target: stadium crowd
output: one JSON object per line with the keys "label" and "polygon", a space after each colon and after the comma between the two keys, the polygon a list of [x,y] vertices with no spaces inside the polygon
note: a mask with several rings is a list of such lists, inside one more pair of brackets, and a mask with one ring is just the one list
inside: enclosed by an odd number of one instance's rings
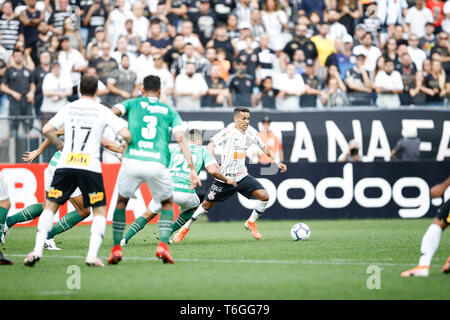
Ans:
{"label": "stadium crowd", "polygon": [[[143,78],[150,74],[159,75],[162,81],[161,100],[181,110],[198,110],[204,107],[242,106],[292,111],[305,107],[363,106],[369,105],[387,108],[405,105],[425,105],[446,106],[450,90],[450,1],[430,0],[377,0],[59,0],[11,0],[1,2],[0,35],[1,114],[51,117],[65,102],[77,100],[81,74],[96,74],[99,79],[98,97],[103,103],[113,105],[125,99],[139,95]],[[19,122],[11,121],[10,125],[14,131]]]}

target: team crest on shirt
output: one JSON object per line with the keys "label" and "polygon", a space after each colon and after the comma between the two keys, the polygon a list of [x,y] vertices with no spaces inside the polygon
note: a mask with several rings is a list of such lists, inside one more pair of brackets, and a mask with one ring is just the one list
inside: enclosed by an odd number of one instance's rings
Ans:
{"label": "team crest on shirt", "polygon": [[210,200],[214,200],[216,193],[215,191],[211,190],[208,195],[207,198]]}

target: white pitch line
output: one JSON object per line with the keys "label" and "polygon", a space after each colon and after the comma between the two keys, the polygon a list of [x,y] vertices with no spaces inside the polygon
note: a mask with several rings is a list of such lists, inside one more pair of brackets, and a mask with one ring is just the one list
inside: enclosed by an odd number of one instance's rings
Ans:
{"label": "white pitch line", "polygon": [[[213,263],[238,263],[261,264],[294,264],[317,265],[368,265],[391,266],[414,266],[417,264],[411,263],[402,263],[386,262],[372,261],[368,262],[348,260],[343,259],[323,260],[281,260],[239,259],[206,259],[184,258],[175,258],[175,261],[188,262]],[[136,261],[157,261],[160,259],[149,257],[124,257],[123,260]],[[85,256],[44,256],[43,259],[49,258],[70,259],[85,259]],[[8,257],[24,257],[27,255],[21,254],[7,254]],[[100,257],[104,260],[109,259],[106,257]],[[435,265],[431,267],[440,267]]]}

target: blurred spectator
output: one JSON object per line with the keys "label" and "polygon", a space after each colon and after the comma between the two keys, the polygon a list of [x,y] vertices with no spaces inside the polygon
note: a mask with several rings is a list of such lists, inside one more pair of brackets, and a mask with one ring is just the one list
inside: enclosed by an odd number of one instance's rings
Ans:
{"label": "blurred spectator", "polygon": [[419,48],[425,51],[426,55],[430,56],[432,48],[437,45],[437,38],[435,34],[435,28],[433,23],[429,22],[428,21],[425,25],[425,32],[424,36],[419,39]]}
{"label": "blurred spectator", "polygon": [[84,54],[84,50],[83,43],[80,32],[79,30],[74,30],[73,27],[73,23],[72,18],[69,16],[64,19],[63,26],[63,35],[69,38],[69,43],[71,47],[77,50],[82,54]]}
{"label": "blurred spectator", "polygon": [[330,24],[329,28],[328,37],[334,41],[336,41],[336,39],[341,39],[346,35],[348,34],[347,28],[342,24],[338,21],[340,16],[337,10],[335,9],[329,9],[328,12],[328,23]]}
{"label": "blurred spectator", "polygon": [[326,8],[326,5],[324,0],[303,0],[298,2],[298,8],[297,6],[298,14],[300,15],[304,15],[309,16],[312,12],[316,12],[321,16],[319,17],[323,18],[323,14]]}
{"label": "blurred spectator", "polygon": [[305,85],[302,76],[296,73],[296,67],[292,64],[288,64],[286,68],[286,72],[280,76],[278,88],[280,92],[279,91],[277,102],[277,109],[284,111],[295,111],[299,110],[300,104],[300,96],[305,93]]}
{"label": "blurred spectator", "polygon": [[129,60],[129,69],[135,72],[137,67],[136,64],[136,56],[132,53],[128,51],[127,41],[125,37],[121,36],[122,37],[119,37],[117,41],[117,45],[114,52],[111,53],[111,57],[115,59],[118,64],[120,64],[122,59],[122,55],[126,54]]}
{"label": "blurred spectator", "polygon": [[105,84],[110,75],[112,71],[118,68],[118,64],[116,60],[110,56],[110,45],[108,41],[104,41],[102,45],[102,53],[101,57],[97,58],[98,59],[93,60],[91,66],[95,68],[100,81],[101,81]]}
{"label": "blurred spectator", "polygon": [[130,60],[127,54],[122,54],[120,62],[120,67],[112,71],[107,80],[106,84],[109,91],[109,94],[106,100],[109,104],[114,105],[132,97],[137,97],[139,88],[138,86],[136,73],[130,70]]}
{"label": "blurred spectator", "polygon": [[203,65],[202,63],[201,73],[205,78],[205,80],[207,76],[208,78],[210,74],[210,69],[212,65],[217,63],[217,56],[216,49],[211,47],[206,49],[205,58],[204,60],[203,58]]}
{"label": "blurred spectator", "polygon": [[390,0],[382,0],[377,2],[377,15],[383,27],[386,27],[390,25],[401,24],[403,23],[404,17],[407,11],[408,3],[404,0],[388,1]]}
{"label": "blurred spectator", "polygon": [[180,24],[183,19],[187,18],[187,11],[188,9],[185,3],[185,1],[179,0],[167,0],[166,3],[166,11],[167,17],[172,25],[176,28],[178,29],[179,24]]}
{"label": "blurred spectator", "polygon": [[360,45],[364,36],[367,32],[366,26],[364,24],[360,23],[361,24],[356,25],[355,29],[354,40],[354,46]]}
{"label": "blurred spectator", "polygon": [[298,24],[306,25],[307,27],[307,37],[309,38],[319,33],[319,28],[322,21],[321,15],[318,12],[314,11],[310,13],[309,17],[303,16],[299,16],[297,23]]}
{"label": "blurred spectator", "polygon": [[282,34],[283,30],[287,28],[288,18],[285,12],[281,9],[281,5],[279,0],[265,0],[262,6],[262,22],[264,27],[270,38],[270,48],[274,50],[280,50],[284,48],[285,42]]}
{"label": "blurred spectator", "polygon": [[[24,54],[24,58],[23,63],[24,67],[31,71],[33,71],[35,67],[35,65],[32,59],[30,54],[30,50],[25,50],[25,45],[23,37],[20,37],[17,41],[15,46],[14,49],[17,50],[15,49],[22,51]],[[12,64],[11,63],[12,58],[10,57],[8,64]]]}
{"label": "blurred spectator", "polygon": [[338,0],[337,3],[338,21],[343,25],[344,25],[348,33],[353,36],[355,31],[355,22],[363,15],[363,11],[361,2],[357,0]]}
{"label": "blurred spectator", "polygon": [[359,143],[355,140],[353,139],[349,141],[349,146],[347,151],[341,155],[338,159],[339,162],[359,162],[361,161],[360,154],[360,150]]}
{"label": "blurred spectator", "polygon": [[105,23],[108,15],[108,12],[103,0],[94,0],[93,4],[90,6],[82,23],[84,27],[88,27],[88,36],[87,40],[90,41],[94,37],[96,28],[100,27],[104,28]]}
{"label": "blurred spectator", "polygon": [[44,78],[42,85],[42,93],[44,97],[41,110],[43,115],[45,119],[49,119],[53,117],[67,102],[67,97],[72,95],[72,82],[69,74],[61,72],[61,67],[58,62],[54,62],[51,67],[51,72],[47,73]]}
{"label": "blurred spectator", "polygon": [[186,20],[181,23],[181,33],[183,36],[185,44],[189,43],[193,45],[195,49],[199,54],[203,54],[204,52],[204,48],[200,40],[198,35],[193,33],[193,25],[192,21]]}
{"label": "blurred spectator", "polygon": [[266,76],[262,81],[260,86],[260,90],[257,95],[256,100],[256,105],[261,104],[261,107],[265,109],[276,109],[276,99],[279,93],[278,89],[273,88],[273,80],[271,76]]}
{"label": "blurred spectator", "polygon": [[403,91],[403,82],[400,73],[394,69],[394,62],[391,60],[385,60],[385,68],[376,75],[374,82],[375,90],[377,94],[377,98],[376,102],[377,106],[387,108],[392,108],[400,106],[400,100],[399,96]]}
{"label": "blurred spectator", "polygon": [[190,19],[195,23],[194,32],[199,35],[200,39],[202,45],[205,46],[206,44],[213,35],[214,31],[214,27],[216,26],[216,14],[211,9],[210,0],[200,0],[199,11],[191,15]]}
{"label": "blurred spectator", "polygon": [[116,0],[115,4],[116,4],[115,8],[111,11],[107,19],[106,26],[108,33],[108,39],[114,46],[117,42],[119,37],[127,32],[126,31],[125,26],[126,20],[132,17],[132,12],[125,7],[126,0]]}
{"label": "blurred spectator", "polygon": [[408,9],[405,20],[408,32],[411,34],[415,34],[419,38],[424,36],[425,26],[426,22],[434,22],[433,17],[431,10],[425,7],[425,0],[415,0],[415,6]]}
{"label": "blurred spectator", "polygon": [[416,35],[412,34],[409,38],[408,44],[408,52],[417,69],[421,72],[423,63],[427,57],[425,51],[421,50],[418,46],[419,42],[419,38]]}
{"label": "blurred spectator", "polygon": [[[266,146],[270,149],[272,154],[275,158],[275,161],[279,161],[284,162],[284,154],[282,144],[278,138],[270,128],[271,121],[269,117],[265,116],[262,121],[262,130],[258,133],[260,137]],[[259,163],[265,164],[274,162],[269,158],[265,154],[261,152],[259,156]]]}
{"label": "blurred spectator", "polygon": [[259,48],[256,49],[258,63],[256,75],[256,83],[259,85],[262,79],[272,75],[274,67],[278,59],[275,54],[273,50],[269,48],[270,39],[268,34],[262,34],[260,38],[259,44]]}
{"label": "blurred spectator", "polygon": [[202,96],[201,103],[202,107],[223,107],[224,103],[228,97],[229,92],[226,88],[226,84],[224,80],[219,77],[220,73],[220,66],[216,64],[211,65],[210,75],[207,77],[205,79],[208,86],[208,90],[206,95]]}
{"label": "blurred spectator", "polygon": [[[232,41],[240,37],[240,32],[238,24],[238,18],[236,14],[230,14],[227,19],[226,25],[227,35]],[[249,25],[249,23],[244,21],[243,21],[239,24]]]}
{"label": "blurred spectator", "polygon": [[[300,49],[296,49],[292,61],[296,68],[296,72],[301,75],[303,75],[305,71],[306,66],[305,61],[305,57],[304,52]],[[307,59],[311,61],[313,60],[311,59]]]}
{"label": "blurred spectator", "polygon": [[417,105],[426,105],[426,95],[423,90],[424,86],[424,77],[422,73],[418,71],[415,75],[414,84],[414,88],[410,88],[409,93],[411,97],[412,103],[412,104]]}
{"label": "blurred spectator", "polygon": [[431,59],[426,59],[423,64],[422,72],[424,76],[426,76],[431,73]]}
{"label": "blurred spectator", "polygon": [[421,141],[417,136],[417,129],[403,129],[402,134],[403,138],[398,141],[395,147],[391,152],[391,160],[397,159],[404,161],[416,161],[420,160],[420,149],[419,149]]}
{"label": "blurred spectator", "polygon": [[407,45],[407,38],[408,36],[404,29],[403,25],[396,25],[395,28],[395,38],[397,42],[397,46],[399,47],[402,45]]}
{"label": "blurred spectator", "polygon": [[443,9],[444,17],[441,26],[443,31],[447,33],[450,33],[450,2],[448,1],[446,1]]}
{"label": "blurred spectator", "polygon": [[376,3],[372,1],[367,8],[365,15],[365,17],[363,20],[363,24],[365,25],[367,32],[371,34],[372,36],[372,41],[375,46],[378,46],[379,40],[379,33],[381,29],[381,23],[378,17],[377,16],[377,5]]}
{"label": "blurred spectator", "polygon": [[260,10],[256,9],[253,9],[251,13],[251,33],[254,38],[258,41],[259,41],[262,34],[266,33],[266,29],[262,23],[262,19]]}
{"label": "blurred spectator", "polygon": [[[94,38],[90,40],[88,44],[87,43],[86,53],[85,55],[87,60],[90,61],[99,58],[101,54],[102,46],[104,41],[106,41],[106,36],[103,27],[100,26],[95,29],[95,34]],[[93,47],[96,46],[98,50],[94,50]]]}
{"label": "blurred spectator", "polygon": [[295,50],[300,49],[304,52],[305,59],[312,59],[314,62],[318,56],[316,45],[310,39],[306,37],[307,31],[307,26],[299,24],[295,28],[295,34],[293,40],[287,43],[283,51],[288,57],[292,61]]}
{"label": "blurred spectator", "polygon": [[393,38],[389,38],[386,42],[385,44],[383,56],[387,59],[393,60],[397,70],[401,67],[401,66],[397,52],[397,41]]}
{"label": "blurred spectator", "polygon": [[355,64],[356,60],[355,54],[354,56],[352,52],[353,46],[353,38],[348,34],[343,36],[343,44],[342,51],[337,54],[336,56],[337,64],[340,74],[341,78],[344,79],[347,71],[347,70],[351,69]]}
{"label": "blurred spectator", "polygon": [[236,5],[235,1],[231,0],[212,0],[212,7],[214,12],[216,13],[219,23],[226,23],[227,19],[231,12],[235,9]]}
{"label": "blurred spectator", "polygon": [[13,4],[9,1],[5,1],[2,6],[2,11],[3,13],[0,19],[0,24],[1,44],[7,51],[6,62],[7,62],[12,53],[12,52],[19,37],[23,37],[23,25],[20,20],[15,17],[13,10]]}
{"label": "blurred spectator", "polygon": [[[154,75],[159,76],[161,83],[161,87],[160,100],[164,103],[168,104],[173,105],[173,101],[172,97],[174,89],[174,83],[172,75],[167,69],[164,65],[163,60],[161,53],[156,53],[153,55],[154,67],[150,69],[146,75]],[[142,82],[137,83],[139,89],[142,91]]]}
{"label": "blurred spectator", "polygon": [[204,61],[201,55],[195,50],[194,46],[190,43],[186,43],[184,47],[184,53],[178,57],[177,61],[172,64],[171,72],[174,77],[180,74],[185,72],[186,65],[189,63],[193,63],[196,68],[196,72],[201,72],[204,62]]}
{"label": "blurred spectator", "polygon": [[228,100],[228,106],[238,107],[237,106],[251,107],[255,106],[255,98],[253,94],[254,80],[251,75],[245,73],[247,66],[244,60],[238,60],[235,66],[236,72],[230,76],[227,82],[227,87],[230,93]]}
{"label": "blurred spectator", "polygon": [[433,18],[435,27],[440,28],[444,15],[444,1],[438,0],[427,0],[426,3],[427,8],[431,11]]}
{"label": "blurred spectator", "polygon": [[225,25],[219,25],[215,30],[213,38],[207,43],[207,47],[212,47],[216,48],[218,54],[221,47],[225,51],[226,55],[226,59],[230,62],[232,62],[234,57],[234,47],[233,47],[231,39],[229,38],[227,34],[227,30]]}
{"label": "blurred spectator", "polygon": [[341,107],[347,105],[347,98],[344,90],[339,85],[338,78],[330,77],[327,83],[327,87],[322,91],[321,98],[322,105],[328,107]]}
{"label": "blurred spectator", "polygon": [[[256,79],[256,72],[257,67],[259,64],[257,51],[253,48],[253,43],[254,41],[252,36],[251,35],[247,35],[245,39],[246,45],[247,45],[245,49],[241,50],[238,54],[237,59],[245,62],[247,66],[245,73],[250,74],[255,81]],[[258,81],[256,84],[259,85]]]}
{"label": "blurred spectator", "polygon": [[[32,51],[32,56],[36,65],[37,64],[39,63],[40,55],[45,51],[47,51],[50,45],[50,33],[48,27],[48,25],[46,21],[41,21],[37,26],[38,34],[36,43]],[[1,42],[0,40],[0,44],[1,46]]]}
{"label": "blurred spectator", "polygon": [[[149,26],[149,22],[147,18],[143,16],[144,10],[144,4],[140,1],[135,1],[132,6],[132,13],[131,17],[133,21],[133,33],[135,33],[140,39],[142,41],[146,40],[148,37]],[[166,1],[169,3],[170,1],[171,0]],[[95,0],[98,1],[102,1],[100,0]]]}
{"label": "blurred spectator", "polygon": [[227,82],[229,78],[230,74],[231,65],[230,61],[226,59],[226,54],[224,49],[220,47],[217,51],[217,64],[219,65],[220,69],[220,76],[223,80]]}
{"label": "blurred spectator", "polygon": [[[99,103],[107,103],[106,101],[109,94],[109,90],[104,82],[100,80],[98,80],[98,88],[97,88],[95,100]],[[85,75],[87,75],[94,76],[98,78],[97,72],[95,68],[91,66],[87,66],[89,67],[86,70]],[[78,90],[78,99],[82,97],[80,91]],[[78,88],[79,89],[80,85],[80,81],[77,86]]]}
{"label": "blurred spectator", "polygon": [[139,83],[143,83],[143,79],[148,75],[148,71],[154,67],[154,63],[152,55],[151,56],[152,49],[151,45],[149,41],[144,41],[141,46],[141,53],[136,60],[136,66],[137,82]]}
{"label": "blurred spectator", "polygon": [[335,48],[335,44],[333,40],[328,38],[327,37],[329,30],[329,25],[328,23],[324,23],[320,26],[319,30],[319,34],[317,35],[312,37],[311,40],[315,45],[317,49],[318,57],[320,62],[320,66],[325,66],[325,62],[328,56],[334,52]]}
{"label": "blurred spectator", "polygon": [[63,27],[64,19],[69,16],[72,17],[72,21],[74,22],[74,29],[78,28],[75,23],[77,19],[77,13],[76,9],[69,4],[69,0],[57,0],[58,5],[55,9],[51,14],[48,20],[49,28],[52,33],[61,36],[63,33]]}
{"label": "blurred spectator", "polygon": [[166,64],[169,70],[176,68],[172,65],[177,62],[178,58],[180,57],[183,52],[185,44],[184,43],[183,35],[177,34],[173,40],[172,46],[164,55],[164,61]]}
{"label": "blurred spectator", "polygon": [[402,78],[403,84],[403,91],[400,96],[401,105],[409,105],[413,104],[413,98],[410,91],[415,89],[416,83],[416,76],[417,70],[408,53],[403,53],[401,60],[401,67],[398,71],[400,72]]}
{"label": "blurred spectator", "polygon": [[133,19],[130,18],[126,20],[125,25],[125,32],[123,35],[126,39],[128,44],[127,47],[127,51],[134,54],[136,57],[139,53],[139,48],[141,44],[142,41],[139,36],[134,30],[134,23]]}
{"label": "blurred spectator", "polygon": [[18,16],[21,22],[24,27],[23,29],[25,41],[25,49],[31,53],[32,48],[35,46],[38,39],[38,33],[37,26],[40,22],[44,20],[44,12],[40,11],[36,9],[36,0],[29,0],[26,2],[27,6],[26,9],[22,11]]}
{"label": "blurred spectator", "polygon": [[[238,53],[242,50],[244,50],[247,46],[246,40],[249,35],[251,38],[251,25],[248,23],[244,22],[239,24],[239,37],[232,40],[232,43],[234,47],[236,52]],[[258,46],[258,42],[253,40],[253,37],[252,40],[251,47],[255,50]]]}
{"label": "blurred spectator", "polygon": [[196,67],[194,63],[188,62],[186,65],[186,72],[178,75],[175,80],[175,88],[174,95],[176,99],[176,105],[178,109],[191,110],[196,110],[200,109],[201,105],[201,97],[207,93],[208,87],[206,82],[202,75],[196,72]]}
{"label": "blurred spectator", "polygon": [[[380,71],[384,70],[385,66],[385,60],[384,56],[379,56],[376,63],[376,67],[374,71],[371,76],[371,79],[372,83],[373,83],[376,76]],[[395,63],[394,65],[394,70],[395,68]]]}
{"label": "blurred spectator", "polygon": [[346,74],[345,81],[348,87],[348,98],[351,105],[356,106],[365,106],[370,105],[371,95],[372,91],[371,87],[371,83],[368,70],[366,70],[364,66],[365,56],[363,53],[356,55],[356,63],[352,68],[347,70]]}
{"label": "blurred spectator", "polygon": [[232,12],[237,16],[239,23],[245,22],[250,24],[251,20],[251,12],[253,8],[257,7],[257,3],[255,6],[255,1],[251,0],[236,0],[236,7],[234,11]]}
{"label": "blurred spectator", "polygon": [[376,66],[376,62],[378,58],[381,54],[381,52],[378,48],[373,45],[373,37],[371,33],[367,32],[362,39],[362,44],[357,46],[353,48],[353,54],[356,56],[363,54],[366,56],[364,64],[364,67],[367,71],[372,72],[374,71]]}
{"label": "blurred spectator", "polygon": [[448,34],[444,32],[440,32],[438,35],[438,42],[436,46],[432,48],[430,58],[433,59],[438,60],[442,63],[442,67],[443,67],[447,75],[450,75],[450,63],[449,36]]}
{"label": "blurred spectator", "polygon": [[[35,87],[30,70],[26,69],[23,64],[24,62],[24,54],[22,51],[15,49],[12,55],[11,65],[6,70],[2,78],[1,89],[4,93],[8,94],[9,102],[9,116],[33,116],[33,110]],[[10,134],[15,135],[17,134],[20,122],[24,124],[23,128],[25,133],[28,133],[31,128],[31,124],[26,124],[21,120],[14,119],[10,121]]]}
{"label": "blurred spectator", "polygon": [[63,73],[69,73],[71,77],[72,81],[73,89],[72,95],[68,97],[69,103],[78,99],[78,93],[79,89],[78,86],[81,78],[81,74],[86,68],[87,64],[85,60],[79,51],[70,47],[69,38],[63,36],[60,42],[61,50],[58,55],[58,61],[61,67]]}
{"label": "blurred spectator", "polygon": [[43,96],[42,87],[45,76],[50,72],[51,62],[51,54],[47,51],[43,51],[40,56],[40,62],[34,70],[33,69],[32,75],[33,81],[35,85],[36,89],[35,94],[35,113],[38,117],[41,113],[41,106],[43,102],[44,97]]}
{"label": "blurred spectator", "polygon": [[317,107],[317,97],[321,95],[320,84],[318,77],[314,74],[314,62],[309,58],[306,62],[305,71],[302,75],[305,86],[305,94],[301,95],[300,100],[300,107]]}
{"label": "blurred spectator", "polygon": [[51,58],[51,63],[58,61],[59,54],[60,50],[59,51],[60,45],[60,41],[58,40],[58,36],[54,35],[50,36],[49,45],[47,50],[50,54]]}
{"label": "blurred spectator", "polygon": [[440,61],[436,60],[432,60],[431,65],[431,72],[425,78],[424,87],[421,91],[425,92],[426,96],[427,105],[436,106],[442,106],[444,98],[446,95],[446,75],[443,69],[442,70],[442,65]]}

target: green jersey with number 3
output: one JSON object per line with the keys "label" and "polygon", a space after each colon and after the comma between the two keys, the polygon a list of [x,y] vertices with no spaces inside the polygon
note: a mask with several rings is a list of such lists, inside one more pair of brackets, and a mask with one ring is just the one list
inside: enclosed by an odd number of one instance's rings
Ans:
{"label": "green jersey with number 3", "polygon": [[155,97],[140,97],[127,100],[115,106],[120,109],[123,114],[128,114],[128,127],[132,136],[132,140],[124,156],[126,158],[148,161],[160,162],[168,167],[170,160],[170,154],[168,146],[171,140],[171,134],[170,127],[174,131],[183,130],[181,117],[175,109],[161,102]]}
{"label": "green jersey with number 3", "polygon": [[[190,193],[195,193],[195,189],[190,189],[190,181],[189,177],[190,169],[179,146],[174,146],[170,148],[171,155],[171,159],[169,167],[170,172],[172,176],[173,186],[174,191]],[[216,164],[216,161],[209,151],[205,147],[192,144],[191,143],[190,148],[192,159],[198,174],[204,166],[207,167],[212,164]]]}

